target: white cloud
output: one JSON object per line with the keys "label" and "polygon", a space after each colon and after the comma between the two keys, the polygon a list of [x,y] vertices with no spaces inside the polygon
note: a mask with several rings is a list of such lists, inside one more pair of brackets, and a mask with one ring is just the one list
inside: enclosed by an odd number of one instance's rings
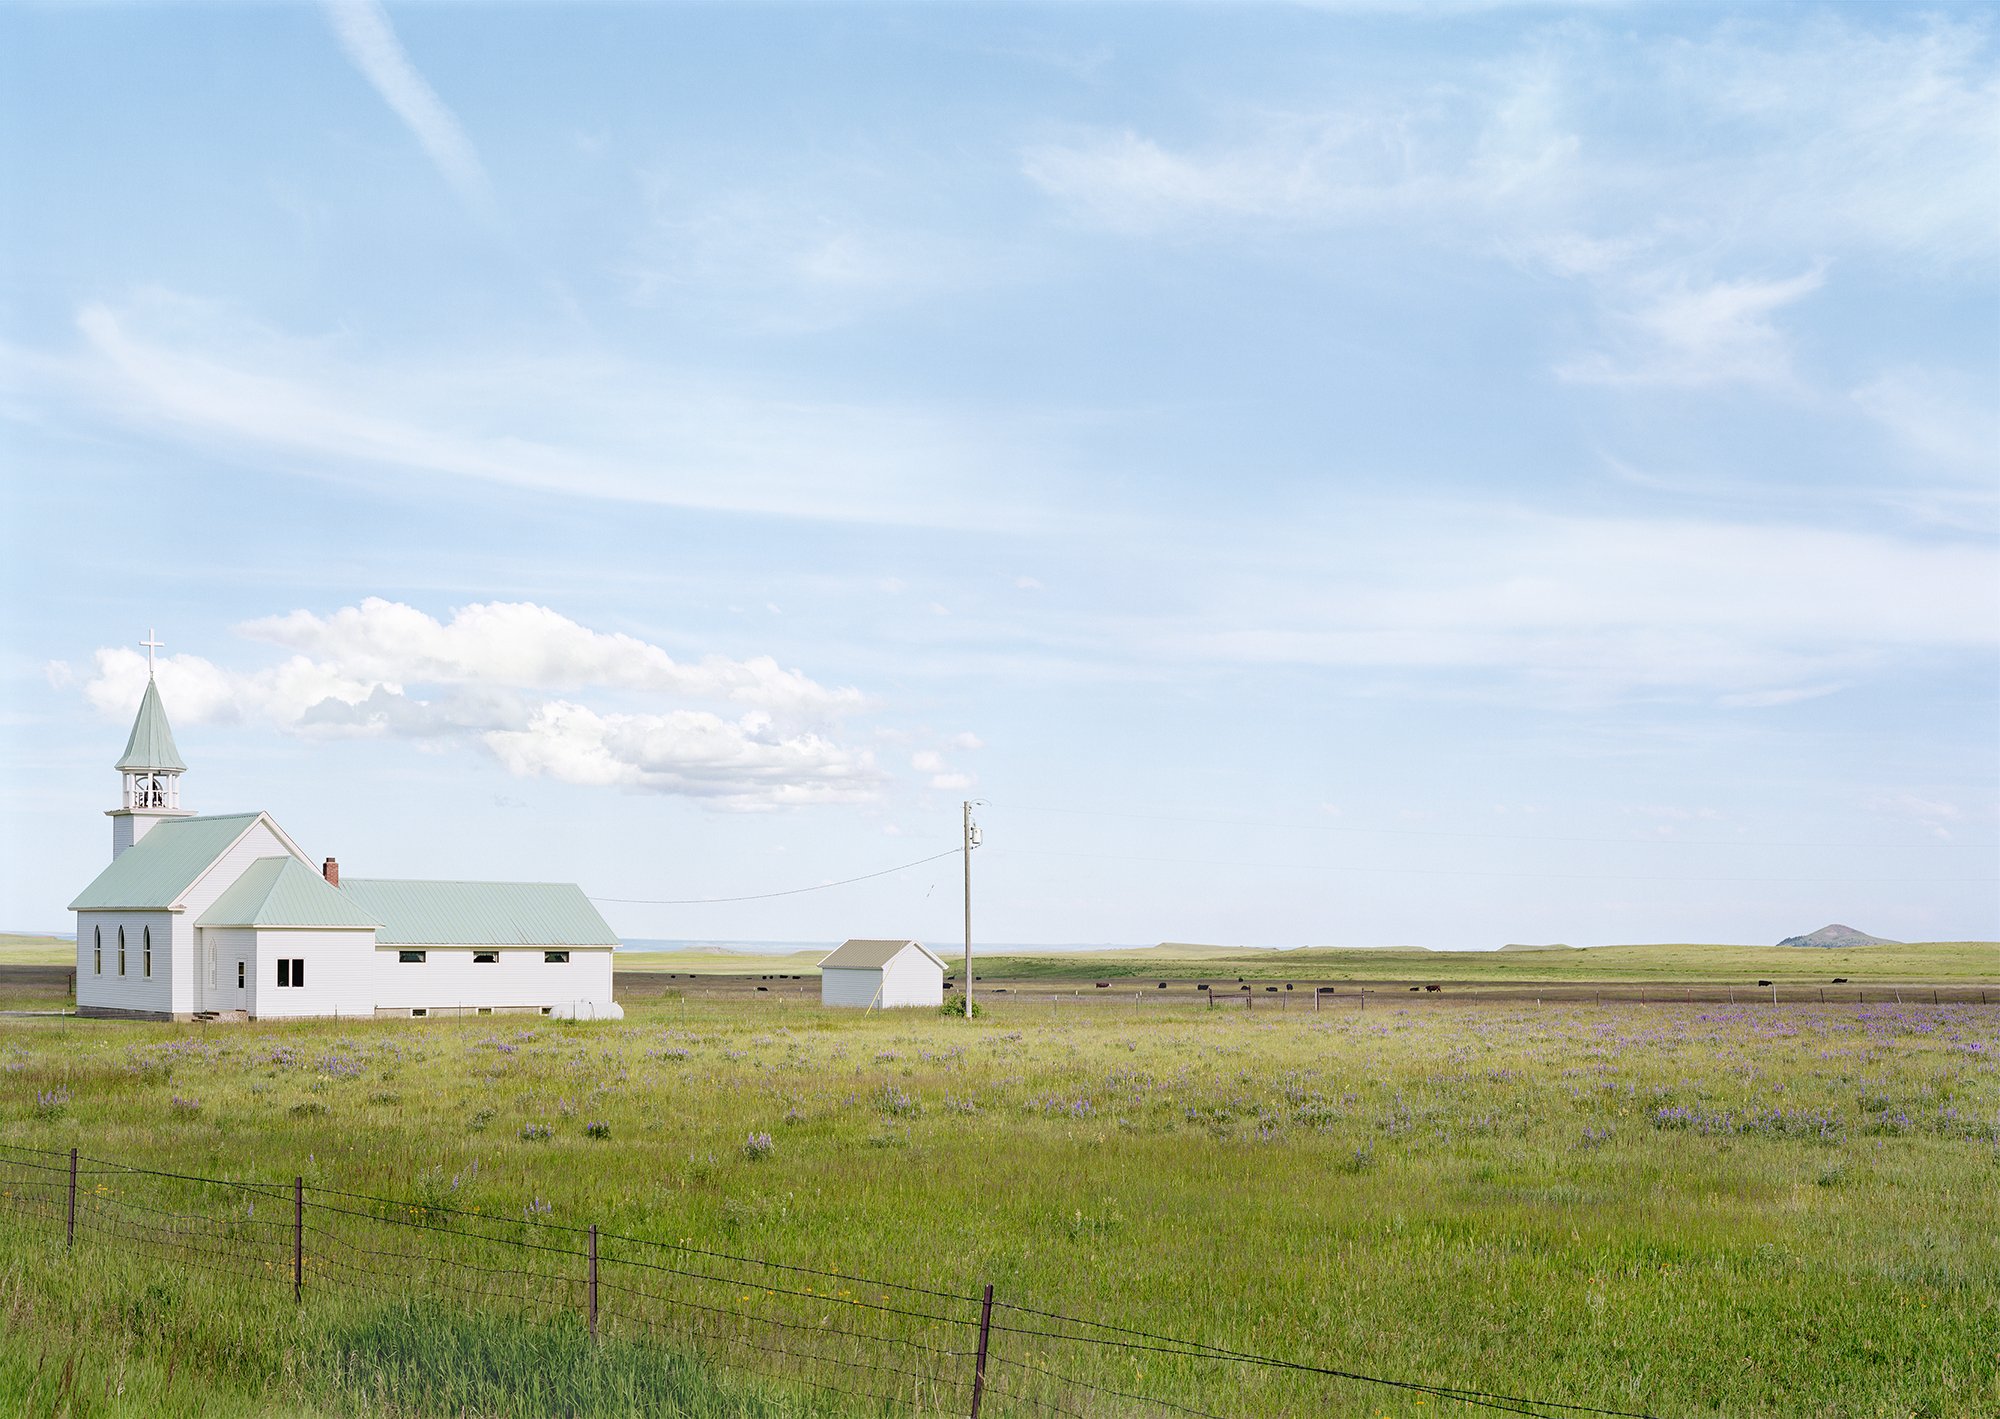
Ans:
{"label": "white cloud", "polygon": [[970,751],[975,751],[985,747],[984,741],[974,733],[968,732],[961,732],[952,736],[949,742],[955,748]]}
{"label": "white cloud", "polygon": [[[1133,130],[1087,130],[1023,150],[1024,175],[1079,218],[1125,233],[1207,237],[1367,228],[1409,241],[1507,258],[1584,283],[1607,325],[1612,346],[1561,363],[1567,378],[1621,384],[1786,383],[1790,351],[1772,316],[1818,289],[1826,264],[1852,253],[1897,258],[1913,272],[1991,259],[2000,238],[1992,194],[2000,189],[2000,145],[1991,141],[2000,88],[1989,26],[1922,17],[1895,28],[1823,18],[1779,25],[1724,21],[1694,42],[1576,24],[1538,31],[1513,54],[1427,72],[1424,83],[1351,81],[1336,104],[1218,110],[1211,139],[1171,143]],[[1673,113],[1674,124],[1633,126],[1633,113]]]}
{"label": "white cloud", "polygon": [[[373,598],[324,616],[302,611],[246,623],[240,634],[297,652],[276,665],[253,671],[231,671],[195,655],[162,659],[156,676],[175,723],[254,722],[294,734],[396,738],[428,745],[481,744],[514,774],[697,797],[732,807],[764,807],[871,798],[883,780],[869,751],[846,748],[828,736],[817,722],[862,707],[863,697],[853,689],[829,689],[767,657],[678,662],[659,647],[628,635],[594,631],[543,607],[514,602],[464,606],[444,622],[406,605]],[[107,718],[129,717],[144,688],[147,661],[133,649],[99,649],[82,693]],[[640,701],[639,710],[599,708],[541,694],[595,690]],[[649,708],[660,700],[733,703],[749,708],[733,718],[687,704]],[[74,681],[73,669],[62,663],[49,667],[52,683]]]}
{"label": "white cloud", "polygon": [[1785,385],[1792,377],[1789,347],[1771,320],[1776,312],[1821,288],[1824,269],[1813,269],[1789,278],[1692,283],[1675,276],[1666,288],[1638,291],[1636,302],[1608,316],[1618,335],[1618,348],[1612,352],[1598,352],[1558,367],[1560,376],[1578,382],[1626,385],[1648,384],[1689,386],[1733,382]]}
{"label": "white cloud", "polygon": [[239,634],[327,660],[354,677],[378,683],[480,684],[545,690],[602,687],[655,692],[696,699],[729,700],[795,714],[817,714],[860,706],[863,698],[855,688],[829,689],[765,656],[739,660],[714,655],[693,663],[678,662],[663,649],[627,634],[596,632],[546,607],[528,603],[482,603],[458,608],[447,623],[406,604],[370,598],[324,616],[303,610],[243,623]]}
{"label": "white cloud", "polygon": [[1351,541],[1335,569],[1326,562],[1327,529],[1310,527],[1236,548],[1214,535],[1204,543],[1205,573],[1182,586],[1186,610],[1107,623],[1102,643],[1139,647],[1126,653],[1149,664],[1307,664],[1363,670],[1557,704],[1588,705],[1631,697],[1796,696],[1801,687],[1832,687],[1947,658],[1991,655],[2000,645],[1992,588],[2000,582],[2000,556],[1983,540],[1914,538],[1771,524],[1552,516],[1481,505],[1431,506],[1403,518],[1375,512],[1364,545]]}
{"label": "white cloud", "polygon": [[351,61],[407,126],[436,167],[475,216],[490,224],[496,219],[492,194],[482,163],[459,122],[412,63],[377,0],[323,0],[336,37]]}
{"label": "white cloud", "polygon": [[[1013,261],[1005,250],[974,251],[965,241],[864,215],[851,192],[814,194],[830,185],[828,173],[791,174],[776,191],[738,190],[697,198],[683,193],[674,182],[654,176],[646,182],[651,221],[621,269],[631,299],[642,305],[683,304],[717,311],[761,329],[790,333],[826,330],[880,310],[919,301],[958,287],[990,281],[1004,274]],[[861,173],[837,173],[832,180],[867,181]]]}
{"label": "white cloud", "polygon": [[1930,463],[1953,472],[1991,475],[2000,465],[2000,412],[1989,390],[1955,372],[1904,367],[1891,370],[1852,393],[1857,405]]}
{"label": "white cloud", "polygon": [[241,319],[226,308],[156,289],[119,304],[91,303],[77,312],[80,348],[68,356],[5,350],[11,381],[39,412],[77,404],[85,416],[164,435],[267,474],[406,481],[412,474],[584,498],[853,522],[1019,529],[1036,525],[1033,484],[1021,467],[1059,468],[1060,455],[1029,449],[1019,428],[909,408],[820,401],[718,384],[708,376],[584,354],[480,355],[399,360],[352,348],[349,339],[293,337]]}
{"label": "white cloud", "polygon": [[867,752],[846,749],[812,733],[784,736],[772,733],[769,717],[753,714],[731,722],[708,712],[676,711],[663,714],[600,714],[579,704],[558,700],[539,707],[521,729],[487,731],[482,739],[509,771],[523,777],[543,776],[586,786],[618,787],[713,800],[718,806],[746,809],[862,801],[877,796],[881,777]]}
{"label": "white cloud", "polygon": [[1835,693],[1846,687],[1836,684],[1790,687],[1725,695],[1718,698],[1716,704],[1726,708],[1771,708],[1824,697]]}
{"label": "white cloud", "polygon": [[945,762],[941,754],[933,750],[919,750],[911,756],[911,767],[919,772],[932,774],[944,772],[946,768]]}

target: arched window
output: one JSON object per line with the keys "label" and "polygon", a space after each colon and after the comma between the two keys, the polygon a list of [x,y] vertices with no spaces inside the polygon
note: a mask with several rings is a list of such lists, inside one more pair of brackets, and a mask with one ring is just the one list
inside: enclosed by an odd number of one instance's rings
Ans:
{"label": "arched window", "polygon": [[150,926],[146,925],[142,930],[142,975],[149,979],[152,973],[152,951],[150,935]]}
{"label": "arched window", "polygon": [[103,962],[102,938],[101,925],[93,926],[93,962],[94,974],[101,975]]}
{"label": "arched window", "polygon": [[125,928],[121,925],[118,929],[118,947],[117,951],[118,965],[118,974],[123,977],[126,973],[127,960]]}

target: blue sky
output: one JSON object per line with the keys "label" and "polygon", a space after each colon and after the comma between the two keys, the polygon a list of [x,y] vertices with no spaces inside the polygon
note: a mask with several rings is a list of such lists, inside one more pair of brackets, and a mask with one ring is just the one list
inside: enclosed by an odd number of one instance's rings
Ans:
{"label": "blue sky", "polygon": [[[1770,940],[1837,920],[1900,939],[2000,938],[1996,247],[2000,247],[2000,55],[1990,6],[428,6],[12,6],[5,13],[5,384],[4,927],[50,929],[101,862],[149,627],[168,643],[159,676],[200,810],[269,809],[306,848],[357,875],[575,879],[597,897],[675,899],[771,892],[866,873],[955,848],[959,799],[980,796],[979,933],[990,940],[1493,946],[1507,941]],[[958,933],[956,866],[949,860],[822,893],[708,907],[607,906],[627,936],[801,939]]]}

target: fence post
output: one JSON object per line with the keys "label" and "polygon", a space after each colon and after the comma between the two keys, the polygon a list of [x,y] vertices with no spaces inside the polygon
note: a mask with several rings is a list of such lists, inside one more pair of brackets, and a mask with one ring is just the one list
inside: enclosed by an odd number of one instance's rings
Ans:
{"label": "fence post", "polygon": [[78,1152],[76,1147],[71,1148],[69,1158],[67,1213],[66,1247],[73,1248],[76,1225],[77,1200]]}
{"label": "fence post", "polygon": [[976,1352],[971,1403],[970,1419],[979,1419],[984,1387],[994,1289],[990,1283],[986,1283],[984,1290]]}
{"label": "fence post", "polygon": [[295,1301],[302,1300],[303,1260],[303,1177],[295,1175],[294,1194],[294,1210],[293,1261]]}
{"label": "fence post", "polygon": [[595,1341],[598,1334],[598,1224],[591,1224],[589,1230],[587,1314],[588,1329],[591,1339]]}

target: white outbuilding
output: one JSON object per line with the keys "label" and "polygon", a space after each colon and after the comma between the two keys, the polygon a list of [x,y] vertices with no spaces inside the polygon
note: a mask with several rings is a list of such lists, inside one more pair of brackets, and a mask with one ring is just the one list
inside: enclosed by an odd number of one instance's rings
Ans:
{"label": "white outbuilding", "polygon": [[853,940],[846,941],[821,962],[822,1005],[862,1008],[939,1007],[943,1002],[944,961],[919,942],[908,940]]}

